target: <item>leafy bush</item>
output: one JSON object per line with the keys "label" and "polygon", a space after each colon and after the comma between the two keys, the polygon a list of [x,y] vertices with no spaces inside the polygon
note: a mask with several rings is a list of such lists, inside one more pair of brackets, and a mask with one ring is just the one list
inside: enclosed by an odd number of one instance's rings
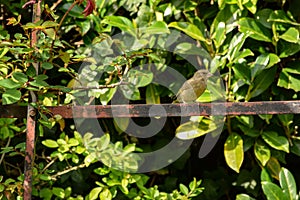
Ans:
{"label": "leafy bush", "polygon": [[[28,105],[32,91],[37,95],[37,102],[33,106],[39,111],[38,120],[39,124],[35,147],[36,153],[33,174],[33,196],[39,199],[232,199],[298,199],[297,184],[300,180],[296,173],[300,152],[298,129],[299,116],[290,114],[281,115],[227,116],[223,129],[224,119],[215,117],[194,117],[179,126],[177,119],[168,119],[156,136],[146,139],[137,137],[143,135],[143,129],[132,128],[134,123],[141,127],[146,126],[150,120],[144,118],[132,120],[127,118],[101,119],[97,121],[105,134],[100,138],[92,125],[85,121],[64,119],[60,116],[49,113],[47,106],[69,105],[72,101],[75,105],[103,104],[146,103],[150,104],[171,103],[174,92],[182,85],[181,78],[171,73],[180,72],[183,81],[201,67],[209,68],[212,73],[220,72],[220,77],[211,81],[206,92],[198,100],[204,102],[224,100],[234,102],[286,100],[297,100],[300,89],[298,59],[300,50],[299,29],[299,3],[295,0],[270,0],[266,1],[248,0],[233,0],[163,1],[159,0],[111,1],[95,0],[96,10],[89,10],[93,5],[91,0],[86,2],[67,0],[54,2],[44,0],[42,8],[42,20],[32,23],[30,9],[23,9],[19,1],[1,2],[3,13],[0,28],[0,89],[2,105]],[[0,191],[2,199],[21,199],[22,193],[26,119],[0,119],[1,155],[1,172]],[[174,163],[162,169],[147,173],[132,173],[137,169],[141,158],[134,153],[155,151],[169,143],[176,133],[180,139],[196,138],[188,150]],[[204,159],[199,159],[197,153],[205,135],[214,133],[221,128],[222,133],[215,148]],[[31,30],[39,30],[37,44],[31,44]],[[122,167],[123,171],[113,168],[122,162],[128,164]],[[35,67],[35,63],[39,64],[38,76]],[[226,88],[221,91],[223,81]]]}

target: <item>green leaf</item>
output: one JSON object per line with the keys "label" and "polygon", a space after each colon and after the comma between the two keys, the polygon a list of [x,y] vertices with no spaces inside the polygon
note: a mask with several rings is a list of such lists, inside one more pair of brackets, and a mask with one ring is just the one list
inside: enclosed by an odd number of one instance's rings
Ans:
{"label": "green leaf", "polygon": [[250,93],[250,96],[247,96],[246,99],[249,100],[249,99],[257,96],[264,92],[265,90],[269,88],[269,87],[273,82],[274,81],[277,68],[278,67],[273,67],[269,69],[263,70],[254,80],[252,84],[253,84],[253,86]]}
{"label": "green leaf", "polygon": [[189,191],[187,187],[185,185],[181,184],[179,186],[180,190],[184,195],[188,195]]}
{"label": "green leaf", "polygon": [[152,84],[149,84],[146,89],[146,104],[160,104],[160,97],[159,92],[156,85]]}
{"label": "green leaf", "polygon": [[112,195],[109,189],[107,188],[106,188],[101,192],[99,197],[101,197],[98,199],[105,200],[112,200]]}
{"label": "green leaf", "polygon": [[255,200],[255,199],[246,194],[239,194],[237,195],[235,200]]}
{"label": "green leaf", "polygon": [[[108,103],[113,97],[117,90],[116,86],[115,88],[107,88],[101,89],[100,95],[99,99],[100,99],[102,105],[107,105]],[[104,94],[103,92],[104,91]]]}
{"label": "green leaf", "polygon": [[8,89],[15,89],[20,87],[20,85],[15,82],[11,79],[4,79],[0,80],[0,87],[2,87]]}
{"label": "green leaf", "polygon": [[257,140],[254,146],[254,152],[256,157],[260,162],[263,165],[261,166],[265,166],[269,160],[271,156],[271,152],[269,148],[260,140]]}
{"label": "green leaf", "polygon": [[297,75],[289,73],[289,68],[283,68],[279,76],[279,79],[277,84],[279,87],[283,87],[287,89],[292,89],[297,92],[299,92],[300,90],[300,82],[299,75]]}
{"label": "green leaf", "polygon": [[268,182],[264,181],[260,184],[262,184],[262,188],[264,193],[266,196],[268,200],[286,200],[285,196],[283,192],[280,187],[275,184],[271,182]]}
{"label": "green leaf", "polygon": [[273,182],[272,181],[272,179],[269,173],[268,174],[268,170],[266,168],[262,168],[260,177],[261,181]]}
{"label": "green leaf", "polygon": [[45,70],[49,70],[53,68],[53,64],[48,62],[43,62],[42,64],[42,68],[47,69]]}
{"label": "green leaf", "polygon": [[71,146],[75,146],[79,145],[79,141],[78,140],[74,138],[70,138],[68,141],[68,145]]}
{"label": "green leaf", "polygon": [[12,76],[15,81],[21,83],[19,84],[23,84],[27,82],[28,80],[27,74],[26,76],[24,73],[18,72],[14,72],[12,75]]}
{"label": "green leaf", "polygon": [[288,42],[294,43],[298,43],[299,41],[299,32],[296,28],[292,27],[290,27],[287,31],[280,36],[278,37]]}
{"label": "green leaf", "polygon": [[99,195],[102,190],[102,187],[96,187],[92,189],[89,195],[89,199],[92,200],[99,199]]}
{"label": "green leaf", "polygon": [[275,22],[280,23],[293,25],[300,26],[300,23],[298,23],[294,21],[288,17],[284,10],[274,10],[271,14],[268,20],[271,22]]}
{"label": "green leaf", "polygon": [[183,32],[194,39],[205,42],[206,40],[203,33],[201,31],[197,26],[188,22],[172,22],[167,26],[175,28]]}
{"label": "green leaf", "polygon": [[127,81],[134,85],[136,87],[143,87],[148,85],[152,82],[153,78],[153,73],[151,71],[147,70],[141,70],[131,69],[128,73],[127,75],[128,79]]}
{"label": "green leaf", "polygon": [[237,25],[236,23],[243,14],[243,13],[239,8],[237,5],[226,5],[225,8],[218,12],[211,26],[210,30],[211,36],[218,28],[218,26],[220,22],[224,22],[226,26],[226,34],[230,32],[235,29]]}
{"label": "green leaf", "polygon": [[159,34],[170,33],[170,32],[166,23],[162,21],[157,21],[155,22],[151,25],[152,26],[146,27],[147,28],[140,30],[144,33],[149,34]]}
{"label": "green leaf", "polygon": [[297,200],[297,189],[295,180],[291,172],[285,168],[281,168],[281,170],[279,174],[279,180],[281,187],[282,188],[284,193],[287,195],[289,200]]}
{"label": "green leaf", "polygon": [[250,33],[250,37],[256,40],[268,42],[272,42],[272,35],[269,29],[266,28],[259,23],[254,19],[245,17],[245,18],[240,19],[238,23],[239,23],[239,30],[244,33],[246,34]]}
{"label": "green leaf", "polygon": [[97,149],[98,151],[102,151],[106,149],[106,147],[107,149],[110,143],[110,135],[108,134],[104,134],[99,140],[97,143]]}
{"label": "green leaf", "polygon": [[219,22],[218,26],[217,27],[216,32],[213,33],[212,38],[213,39],[214,39],[217,50],[222,45],[226,38],[226,24],[223,22]]}
{"label": "green leaf", "polygon": [[233,62],[240,54],[240,51],[246,39],[249,35],[247,34],[241,33],[237,33],[237,34],[232,37],[234,38],[232,38],[228,48],[228,52],[227,54],[229,62]]}
{"label": "green leaf", "polygon": [[209,118],[205,118],[196,116],[191,118],[191,119],[192,120],[180,125],[176,130],[176,137],[179,138],[183,140],[187,140],[202,136],[203,135],[207,134],[217,129],[218,127],[214,120],[213,120]]}
{"label": "green leaf", "polygon": [[49,139],[42,141],[42,144],[50,148],[57,148],[59,146],[56,141]]}
{"label": "green leaf", "polygon": [[278,53],[280,58],[284,58],[295,54],[299,52],[300,50],[300,46],[297,42],[297,44],[284,41],[285,40],[279,40],[277,50],[278,48]]}
{"label": "green leaf", "polygon": [[269,58],[268,54],[263,54],[259,56],[258,56],[254,63],[255,64],[251,66],[251,75],[252,81],[256,76],[256,75],[260,73],[263,69],[265,69],[269,62]]}
{"label": "green leaf", "polygon": [[269,20],[269,18],[271,14],[274,11],[271,9],[268,8],[260,10],[256,13],[255,18],[255,19],[265,27],[270,29],[272,28],[272,24]]}
{"label": "green leaf", "polygon": [[206,58],[210,60],[211,58],[210,54],[204,49],[196,46],[195,44],[187,43],[188,42],[184,42],[177,45],[174,51],[174,53],[181,55],[184,57],[186,55],[198,55],[202,57],[202,58]]}
{"label": "green leaf", "polygon": [[116,27],[122,30],[123,31],[127,32],[134,36],[136,36],[136,31],[133,24],[128,18],[120,16],[106,16],[102,23],[108,24],[108,25]]}
{"label": "green leaf", "polygon": [[285,152],[289,153],[289,145],[288,140],[287,138],[283,136],[279,136],[277,132],[271,131],[265,131],[267,132],[263,132],[262,137],[267,144],[268,144],[275,149],[284,151]]}
{"label": "green leaf", "polygon": [[3,105],[12,104],[18,102],[21,98],[21,92],[18,90],[8,89],[10,90],[6,90],[2,95],[2,101]]}
{"label": "green leaf", "polygon": [[244,157],[243,146],[243,141],[240,135],[236,133],[231,133],[228,137],[224,145],[224,153],[226,162],[229,167],[238,173],[243,162]]}
{"label": "green leaf", "polygon": [[56,187],[53,187],[52,191],[54,195],[56,195],[58,197],[63,199],[65,196],[64,189]]}

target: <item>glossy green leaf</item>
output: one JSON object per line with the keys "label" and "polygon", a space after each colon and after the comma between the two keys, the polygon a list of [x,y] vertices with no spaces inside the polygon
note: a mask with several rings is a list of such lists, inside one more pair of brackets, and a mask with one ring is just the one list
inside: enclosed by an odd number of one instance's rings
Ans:
{"label": "glossy green leaf", "polygon": [[263,55],[258,56],[254,63],[251,67],[251,75],[252,81],[256,76],[256,75],[260,73],[263,69],[265,69],[269,62],[269,58],[270,59],[268,55],[266,54],[261,54]]}
{"label": "glossy green leaf", "polygon": [[267,8],[265,9],[260,10],[256,13],[255,18],[259,23],[260,23],[267,28],[271,29],[272,28],[272,24],[269,20],[269,18],[271,14],[274,11],[271,9]]}
{"label": "glossy green leaf", "polygon": [[22,84],[26,83],[28,80],[27,74],[26,76],[24,73],[18,72],[14,72],[12,75],[13,79],[18,82]]}
{"label": "glossy green leaf", "polygon": [[101,187],[96,187],[94,188],[93,188],[89,194],[89,200],[94,200],[99,199],[99,195],[103,188]]}
{"label": "glossy green leaf", "polygon": [[288,140],[287,138],[283,136],[279,136],[277,132],[271,131],[265,131],[267,132],[263,132],[262,137],[267,144],[268,144],[275,149],[283,151],[289,153],[289,145]]}
{"label": "glossy green leaf", "polygon": [[191,121],[189,121],[185,123],[180,125],[176,130],[176,137],[177,137],[184,140],[192,139],[206,134],[212,132],[218,128],[218,127],[214,120],[213,120],[209,118],[205,118],[196,116],[191,118]]}
{"label": "glossy green leaf", "polygon": [[263,181],[262,184],[262,188],[265,195],[267,199],[268,200],[288,200],[285,197],[284,193],[283,192],[280,187],[275,184],[271,182]]}
{"label": "glossy green leaf", "polygon": [[269,173],[268,174],[268,170],[266,168],[262,168],[260,176],[261,181],[273,182],[272,181],[272,179]]}
{"label": "glossy green leaf", "polygon": [[108,25],[116,27],[122,30],[123,31],[127,32],[134,36],[136,35],[136,31],[133,24],[128,18],[121,16],[106,16],[102,23],[108,24]]}
{"label": "glossy green leaf", "polygon": [[53,68],[53,64],[48,62],[43,62],[41,66],[43,66],[41,67],[47,70],[49,70]]}
{"label": "glossy green leaf", "polygon": [[177,45],[174,51],[174,53],[185,56],[186,55],[198,55],[204,58],[210,59],[211,57],[209,53],[204,49],[196,46],[196,45],[189,43],[184,42]]}
{"label": "glossy green leaf", "polygon": [[144,87],[148,85],[152,82],[153,78],[153,73],[151,71],[145,70],[138,70],[132,69],[128,72],[127,77],[128,75],[128,79],[127,81],[134,85],[136,87]]}
{"label": "glossy green leaf", "polygon": [[152,84],[149,84],[146,89],[146,103],[149,104],[160,104],[160,98],[159,91],[156,85]]}
{"label": "glossy green leaf", "polygon": [[300,50],[300,44],[297,43],[297,44],[284,41],[285,40],[279,40],[278,45],[278,54],[280,58],[284,58],[290,56],[291,56],[299,52]]}
{"label": "glossy green leaf", "polygon": [[250,37],[256,40],[268,42],[272,42],[272,35],[269,29],[266,28],[259,23],[254,19],[245,17],[245,18],[240,19],[238,23],[239,23],[239,30],[244,33],[250,33]]}
{"label": "glossy green leaf", "polygon": [[270,160],[268,162],[266,168],[267,166],[267,169],[271,176],[272,177],[278,180],[279,179],[279,175],[281,168],[280,164],[277,158],[271,156]]}
{"label": "glossy green leaf", "polygon": [[100,194],[100,196],[99,196],[101,200],[112,200],[112,195],[109,189],[107,188],[105,188]]}
{"label": "glossy green leaf", "polygon": [[101,93],[99,98],[100,100],[102,105],[107,105],[109,102],[113,97],[117,90],[116,86],[115,88],[106,88],[101,90],[105,92],[103,93],[104,92],[99,92]]}
{"label": "glossy green leaf", "polygon": [[49,139],[42,141],[42,144],[50,148],[57,148],[59,146],[57,142],[53,140]]}
{"label": "glossy green leaf", "polygon": [[237,53],[235,57],[233,62],[238,62],[239,60],[249,56],[254,56],[254,53],[249,49],[243,49],[243,50]]}
{"label": "glossy green leaf", "polygon": [[282,188],[284,193],[285,193],[289,200],[297,200],[297,188],[295,180],[291,172],[285,168],[281,168],[281,170],[279,174],[279,180],[281,187]]}
{"label": "glossy green leaf", "polygon": [[244,6],[253,14],[255,14],[257,10],[257,1],[259,0],[245,0],[247,1],[243,1]]}
{"label": "glossy green leaf", "polygon": [[3,105],[12,104],[17,102],[21,99],[21,95],[22,95],[20,91],[18,90],[8,89],[10,90],[6,90],[2,95],[2,103]]}
{"label": "glossy green leaf", "polygon": [[277,85],[281,87],[283,87],[287,89],[292,89],[297,92],[299,92],[300,90],[300,82],[299,75],[291,74],[293,73],[288,73],[289,69],[288,68],[284,68],[281,72],[279,76],[279,79]]}
{"label": "glossy green leaf", "polygon": [[179,186],[180,190],[184,195],[188,195],[189,191],[187,187],[185,185],[181,184]]}
{"label": "glossy green leaf", "polygon": [[206,40],[203,33],[201,31],[197,26],[188,22],[172,22],[167,26],[174,28],[175,28],[183,32],[194,39],[202,41],[206,41]]}
{"label": "glossy green leaf", "polygon": [[257,96],[264,92],[265,90],[269,88],[269,87],[273,82],[274,81],[277,68],[278,67],[273,67],[269,69],[263,70],[254,80],[252,84],[253,84],[250,94],[250,96],[246,96],[247,100],[249,100],[249,99]]}
{"label": "glossy green leaf", "polygon": [[9,89],[15,89],[20,87],[20,85],[12,80],[13,79],[4,79],[0,80],[0,87],[1,87]]}
{"label": "glossy green leaf", "polygon": [[232,62],[237,59],[236,58],[240,56],[240,51],[245,41],[248,36],[248,34],[241,33],[237,33],[237,34],[233,36],[229,45],[228,50],[227,57],[228,55],[229,62]]}
{"label": "glossy green leaf", "polygon": [[255,200],[255,199],[246,194],[239,194],[237,195],[235,200]]}
{"label": "glossy green leaf", "polygon": [[238,173],[239,173],[239,171],[244,159],[243,144],[243,140],[239,134],[235,133],[231,133],[226,140],[225,144],[224,145],[224,153],[226,162],[229,167]]}
{"label": "glossy green leaf", "polygon": [[151,25],[152,26],[146,27],[147,28],[140,30],[144,33],[149,34],[159,34],[170,33],[170,32],[166,23],[162,21],[157,21],[155,22]]}
{"label": "glossy green leaf", "polygon": [[227,5],[220,11],[219,11],[214,19],[213,23],[212,23],[210,31],[211,35],[215,32],[216,32],[218,26],[220,22],[224,22],[226,26],[226,34],[230,32],[236,28],[237,24],[236,22],[243,16],[243,12],[239,9],[237,5]]}
{"label": "glossy green leaf", "polygon": [[288,42],[295,43],[299,43],[299,33],[298,29],[294,28],[295,27],[290,27],[286,32],[279,36],[279,38],[280,38]]}
{"label": "glossy green leaf", "polygon": [[212,38],[214,39],[215,43],[217,49],[222,45],[226,38],[226,24],[224,22],[220,22],[217,27],[216,32],[213,33]]}
{"label": "glossy green leaf", "polygon": [[260,140],[257,140],[254,146],[254,152],[256,157],[260,162],[263,165],[261,166],[265,166],[269,160],[271,156],[271,152],[268,146]]}
{"label": "glossy green leaf", "polygon": [[288,24],[293,25],[300,26],[300,23],[298,23],[293,20],[286,14],[284,10],[274,10],[271,14],[268,20],[271,22],[274,22]]}
{"label": "glossy green leaf", "polygon": [[53,187],[52,191],[54,195],[58,197],[63,199],[65,196],[64,189],[56,187]]}

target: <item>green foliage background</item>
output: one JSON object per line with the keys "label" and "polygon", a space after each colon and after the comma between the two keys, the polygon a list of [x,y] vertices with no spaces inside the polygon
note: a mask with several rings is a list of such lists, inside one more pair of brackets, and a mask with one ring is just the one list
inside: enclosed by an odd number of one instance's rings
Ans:
{"label": "green foliage background", "polygon": [[[127,34],[137,42],[152,35],[159,39],[166,37],[172,29],[182,32],[195,40],[195,45],[206,51],[196,53],[183,44],[175,44],[176,38],[160,45],[165,46],[177,45],[183,55],[197,54],[203,57],[208,56],[212,59],[212,71],[219,71],[225,86],[226,100],[234,102],[251,101],[299,100],[300,83],[299,38],[300,16],[300,4],[298,0],[218,0],[179,1],[147,0],[108,1],[96,0],[96,8],[91,15],[86,17],[82,14],[87,2],[80,4],[72,0],[53,1],[49,0],[43,1],[42,21],[32,24],[30,9],[21,9],[25,1],[0,1],[0,92],[2,105],[16,104],[28,105],[30,90],[38,94],[38,102],[34,105],[39,111],[39,129],[36,140],[36,152],[33,182],[33,198],[38,199],[225,199],[245,200],[250,199],[298,199],[300,178],[297,172],[299,163],[300,149],[300,138],[298,134],[299,115],[290,115],[227,116],[224,128],[216,147],[203,159],[198,159],[198,152],[204,137],[195,134],[193,144],[181,158],[170,166],[158,171],[142,174],[120,172],[105,166],[95,158],[100,154],[106,161],[109,166],[127,159],[131,170],[136,168],[138,158],[132,156],[131,152],[152,151],[163,146],[174,137],[178,125],[177,119],[168,119],[163,129],[153,138],[145,140],[128,135],[121,131],[130,126],[128,119],[118,120],[119,128],[114,120],[100,118],[99,122],[107,134],[100,138],[93,139],[93,133],[77,133],[73,120],[63,119],[48,112],[46,106],[68,105],[77,97],[86,96],[100,104],[109,104],[112,98],[118,94],[122,94],[133,103],[170,103],[174,94],[168,89],[152,82],[154,77],[158,75],[168,66],[177,70],[186,77],[190,77],[196,69],[177,54],[156,49],[145,49],[129,52],[125,51],[114,60],[109,60],[110,50],[113,45],[123,46],[110,37],[119,33]],[[0,163],[0,193],[2,199],[22,199],[22,190],[26,124],[26,119],[0,119],[1,156]],[[188,126],[188,131],[203,130],[205,125],[212,122],[205,118],[197,118],[200,126]],[[39,29],[39,42],[34,46],[30,46],[30,33],[31,29]],[[91,58],[91,46],[98,46],[99,58]],[[104,74],[99,81],[94,81],[92,72]],[[83,62],[88,65],[86,73],[78,71]],[[148,123],[148,119],[136,119],[137,124],[144,125]],[[146,63],[154,64],[146,68],[130,68]],[[40,62],[39,76],[33,66],[34,62]],[[105,39],[110,39],[111,43],[100,43]],[[75,2],[75,6],[69,13],[68,9]],[[82,90],[86,87],[93,87],[98,89]],[[101,60],[103,64],[97,66],[97,59]],[[151,40],[142,41],[151,46]],[[121,80],[130,84],[121,86]],[[78,78],[86,81],[79,83]]]}

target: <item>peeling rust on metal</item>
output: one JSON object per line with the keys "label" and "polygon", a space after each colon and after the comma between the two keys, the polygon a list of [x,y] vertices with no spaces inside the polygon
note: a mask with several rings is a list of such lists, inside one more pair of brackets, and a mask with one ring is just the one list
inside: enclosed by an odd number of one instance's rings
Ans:
{"label": "peeling rust on metal", "polygon": [[150,117],[149,113],[150,109],[164,109],[165,112],[151,113],[151,117],[159,116],[163,117],[170,116],[191,116],[224,115],[247,115],[270,114],[300,114],[300,101],[263,101],[261,102],[233,102],[211,103],[176,104],[141,104],[119,105],[107,105],[105,106],[101,105],[79,106],[72,107],[68,106],[49,107],[48,110],[54,114],[58,114],[65,118],[102,118],[125,117]]}
{"label": "peeling rust on metal", "polygon": [[[152,117],[159,116],[163,117],[170,116],[192,116],[223,115],[247,115],[270,114],[300,114],[300,101],[264,101],[260,102],[233,102],[211,103],[176,104],[146,104],[114,105],[107,105],[105,106],[101,105],[79,106],[66,106],[46,107],[53,115],[60,115],[64,118],[102,118],[125,117]],[[22,118],[26,117],[26,107],[15,106],[0,106],[0,117],[15,118]],[[156,113],[148,113],[151,109],[159,111]],[[162,108],[166,112],[160,112]],[[33,112],[30,113],[34,116]]]}
{"label": "peeling rust on metal", "polygon": [[35,109],[30,106],[28,106],[27,125],[26,142],[25,157],[24,176],[24,181],[23,185],[24,189],[24,200],[29,200],[31,199],[32,187],[32,171],[34,160],[34,143],[36,126],[36,122],[34,117],[32,117],[30,113]]}

